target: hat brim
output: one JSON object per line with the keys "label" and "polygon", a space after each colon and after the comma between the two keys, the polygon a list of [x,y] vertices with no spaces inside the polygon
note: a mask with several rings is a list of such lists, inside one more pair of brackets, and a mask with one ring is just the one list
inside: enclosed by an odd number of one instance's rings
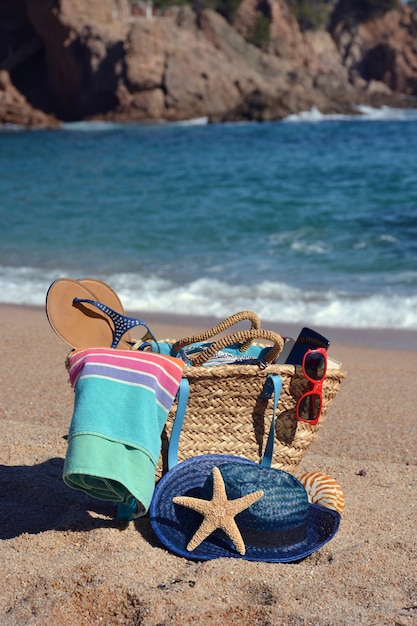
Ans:
{"label": "hat brim", "polygon": [[201,489],[213,468],[227,462],[255,464],[257,463],[240,457],[225,455],[205,455],[186,460],[169,471],[157,484],[150,507],[150,519],[153,530],[162,544],[174,553],[192,560],[204,561],[222,557],[229,558],[239,558],[251,561],[278,562],[293,562],[303,559],[320,548],[334,536],[340,524],[340,514],[332,509],[328,509],[309,503],[307,523],[307,533],[304,541],[287,547],[261,547],[246,545],[246,553],[242,556],[236,551],[231,541],[223,534],[213,533],[191,552],[185,547],[201,523],[201,515],[189,509],[173,503],[173,498],[179,495],[188,495],[199,497]]}
{"label": "hat brim", "polygon": [[[94,300],[100,298],[100,302],[120,312],[120,301],[117,295],[103,283],[97,281],[93,284],[92,279],[83,279],[79,281],[68,278],[61,278],[54,281],[47,292],[46,301],[46,312],[50,325],[58,336],[66,343],[73,348],[110,347],[113,340],[113,324],[109,317],[92,305],[85,303],[75,306],[73,302],[75,298]],[[131,348],[123,338],[116,348],[121,349]],[[94,292],[85,286],[94,287]]]}

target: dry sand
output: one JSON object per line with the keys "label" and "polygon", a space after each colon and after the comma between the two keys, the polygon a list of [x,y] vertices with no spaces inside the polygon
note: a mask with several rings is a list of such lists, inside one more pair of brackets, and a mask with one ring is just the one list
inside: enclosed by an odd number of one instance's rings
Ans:
{"label": "dry sand", "polygon": [[[417,423],[415,406],[417,333],[351,332],[327,332],[333,340],[330,355],[342,361],[348,374],[315,443],[310,448],[300,469],[323,471],[335,477],[342,486],[347,503],[336,538],[302,562],[291,564],[254,563],[236,559],[197,563],[172,555],[157,543],[146,517],[124,526],[115,520],[113,507],[65,487],[61,477],[73,400],[64,365],[67,349],[50,328],[42,309],[0,306],[2,344],[0,399],[1,446],[0,451],[0,555],[1,559],[0,626],[28,624],[74,626],[99,624],[188,625],[280,626],[287,625],[417,625]],[[151,324],[159,337],[182,337],[199,321],[159,317]]]}

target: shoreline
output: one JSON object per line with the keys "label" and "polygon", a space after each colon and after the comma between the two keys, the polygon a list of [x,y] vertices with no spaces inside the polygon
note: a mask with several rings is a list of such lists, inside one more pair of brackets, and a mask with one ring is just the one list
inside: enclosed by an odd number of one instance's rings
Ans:
{"label": "shoreline", "polygon": [[[313,325],[313,328],[331,340],[331,345],[329,349],[330,354],[333,346],[341,344],[347,346],[382,350],[417,351],[417,329],[385,328],[375,328],[371,327],[363,328],[320,326]],[[144,313],[136,310],[126,310],[127,315],[143,319],[151,329],[155,328],[159,332],[155,333],[160,340],[168,337],[167,333],[175,331],[175,339],[210,328],[219,323],[222,319],[211,316],[204,316],[155,312]],[[285,336],[296,338],[302,327],[311,325],[307,323],[296,324],[284,321],[270,321],[261,319],[262,326]],[[9,311],[20,310],[40,313],[46,317],[45,309],[41,306],[9,303],[0,303],[0,310]]]}
{"label": "shoreline", "polygon": [[[61,130],[72,125],[95,125],[93,124],[128,126],[136,125],[140,127],[176,125],[191,126],[204,126],[212,124],[241,124],[242,120],[213,121],[205,115],[176,120],[161,118],[149,118],[144,120],[115,118],[104,119],[101,115],[94,117],[81,118],[70,122],[54,118],[49,125],[44,123],[31,126],[10,122],[0,122],[0,131],[6,132],[15,130],[22,131],[30,131],[34,129],[41,131]],[[264,121],[264,123],[284,123],[288,120],[295,121],[299,120],[304,122],[310,120],[315,122],[328,119],[332,120],[335,116],[342,119],[368,118],[372,120],[376,116],[380,119],[399,119],[398,112],[413,112],[417,107],[413,97],[404,103],[404,93],[400,97],[385,103],[369,104],[364,105],[361,99],[355,104],[351,104],[351,113],[341,113],[337,111],[323,113],[313,105],[309,110],[301,110],[297,113],[289,113],[283,117]],[[259,123],[248,119],[243,123]]]}

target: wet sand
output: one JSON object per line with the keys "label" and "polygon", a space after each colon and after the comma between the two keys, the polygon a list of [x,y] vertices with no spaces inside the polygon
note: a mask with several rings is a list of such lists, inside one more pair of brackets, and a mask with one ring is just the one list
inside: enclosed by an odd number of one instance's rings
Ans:
{"label": "wet sand", "polygon": [[[146,626],[231,624],[239,626],[416,625],[417,621],[417,424],[415,404],[417,332],[323,329],[332,340],[329,354],[340,361],[348,374],[323,426],[298,469],[306,471],[321,471],[334,476],[343,488],[346,503],[339,532],[331,542],[301,562],[289,564],[254,563],[236,559],[222,559],[203,563],[190,561],[167,552],[154,537],[147,517],[125,524],[116,520],[114,507],[70,489],[61,481],[67,434],[72,415],[73,397],[64,363],[68,350],[50,328],[43,309],[2,305],[0,309],[1,346],[0,430],[0,549],[2,580],[0,591],[0,624],[6,626],[20,624],[73,626],[142,624]],[[147,318],[158,338],[178,338],[213,320],[155,315]],[[296,334],[298,327],[270,325],[283,334]]]}

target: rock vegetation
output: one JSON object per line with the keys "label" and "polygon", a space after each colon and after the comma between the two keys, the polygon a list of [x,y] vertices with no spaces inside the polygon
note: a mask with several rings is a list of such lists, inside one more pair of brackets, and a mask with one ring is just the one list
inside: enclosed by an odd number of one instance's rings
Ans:
{"label": "rock vegetation", "polygon": [[55,126],[58,120],[109,119],[126,121],[181,120],[205,116],[212,122],[231,120],[272,120],[315,107],[324,112],[353,112],[357,104],[405,106],[417,106],[417,12],[404,4],[365,15],[346,0],[332,3],[326,23],[319,28],[307,28],[296,17],[291,3],[284,0],[241,0],[229,20],[211,8],[170,7],[158,12],[150,10],[150,4],[119,0],[0,0],[0,123],[14,123],[25,126]]}

